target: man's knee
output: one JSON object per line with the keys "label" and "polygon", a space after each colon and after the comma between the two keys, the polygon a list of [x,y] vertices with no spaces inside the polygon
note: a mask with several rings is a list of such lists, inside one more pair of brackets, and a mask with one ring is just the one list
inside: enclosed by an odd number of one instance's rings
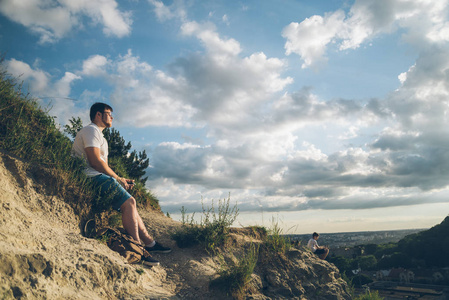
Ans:
{"label": "man's knee", "polygon": [[136,207],[136,200],[132,197],[128,199],[120,206],[120,210],[123,212],[130,209],[135,209]]}

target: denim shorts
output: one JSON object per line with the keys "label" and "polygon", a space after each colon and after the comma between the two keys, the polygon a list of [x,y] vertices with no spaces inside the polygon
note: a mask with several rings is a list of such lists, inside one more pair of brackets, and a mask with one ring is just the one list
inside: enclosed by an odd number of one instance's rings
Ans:
{"label": "denim shorts", "polygon": [[110,176],[103,174],[91,177],[94,182],[95,186],[100,190],[98,190],[100,197],[104,198],[105,197],[112,196],[112,208],[119,211],[122,204],[127,200],[132,197],[122,186],[118,181]]}

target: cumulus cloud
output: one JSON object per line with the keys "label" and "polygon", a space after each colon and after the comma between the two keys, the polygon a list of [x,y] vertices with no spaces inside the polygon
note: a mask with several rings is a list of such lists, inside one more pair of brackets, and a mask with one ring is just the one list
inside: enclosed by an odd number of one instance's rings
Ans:
{"label": "cumulus cloud", "polygon": [[[155,126],[190,126],[190,119],[196,110],[187,103],[183,103],[179,98],[180,90],[183,86],[182,78],[179,79],[171,77],[160,70],[154,70],[152,66],[132,54],[130,49],[127,54],[112,59],[101,55],[94,55],[86,59],[82,64],[82,69],[78,73],[89,77],[100,78],[104,80],[114,87],[113,91],[110,97],[112,104],[125,115],[132,115],[134,118],[127,118],[127,122],[136,127]],[[116,121],[121,121],[119,116]]]}
{"label": "cumulus cloud", "polygon": [[285,28],[282,33],[283,37],[287,39],[285,46],[286,54],[296,53],[302,57],[304,61],[302,67],[305,68],[320,60],[324,60],[324,55],[327,45],[334,39],[337,34],[343,30],[344,12],[338,11],[324,17],[319,16],[314,16],[305,20],[300,23],[293,22]]}
{"label": "cumulus cloud", "polygon": [[128,35],[131,30],[131,17],[129,13],[120,11],[117,6],[117,2],[113,0],[100,1],[100,0],[87,1],[53,0],[49,1],[39,0],[27,0],[23,1],[0,1],[0,12],[10,19],[25,26],[35,33],[40,36],[40,43],[50,43],[55,42],[64,37],[72,30],[83,26],[83,18],[87,15],[94,23],[103,25],[103,32],[107,35],[122,37]]}
{"label": "cumulus cloud", "polygon": [[6,67],[9,73],[18,78],[24,81],[28,81],[30,92],[34,94],[40,94],[48,88],[50,75],[44,71],[38,69],[36,70],[32,69],[30,65],[21,61],[14,59],[10,59],[12,60],[6,61]]}
{"label": "cumulus cloud", "polygon": [[405,30],[404,39],[418,47],[429,41],[436,42],[447,41],[449,32],[446,17],[448,9],[448,1],[442,1],[436,2],[427,0],[416,1],[412,0],[404,1],[397,0],[393,1],[387,0],[357,0],[346,15],[344,11],[329,12],[323,16],[316,15],[299,22],[293,22],[284,28],[282,35],[286,40],[285,47],[287,56],[294,53],[300,56],[303,61],[302,68],[319,66],[326,61],[326,52],[331,45],[336,45],[337,50],[356,49],[366,42],[374,39],[381,34],[390,33],[400,28]]}
{"label": "cumulus cloud", "polygon": [[183,6],[183,5],[182,1],[174,1],[171,6],[166,6],[162,1],[154,0],[148,0],[149,4],[153,6],[154,7],[154,11],[156,15],[159,20],[164,21],[169,20],[174,18],[178,18],[183,20],[186,19],[186,12]]}
{"label": "cumulus cloud", "polygon": [[88,76],[98,77],[101,76],[107,76],[108,72],[108,65],[110,65],[111,64],[105,56],[99,55],[94,55],[83,61],[81,74]]}
{"label": "cumulus cloud", "polygon": [[47,106],[51,107],[50,115],[57,116],[60,123],[65,124],[69,118],[71,118],[75,112],[74,100],[69,98],[72,84],[76,81],[81,79],[81,77],[71,72],[66,72],[62,78],[54,80],[50,74],[38,68],[34,68],[24,62],[15,59],[11,59],[4,62],[8,71],[11,75],[24,82],[24,86],[30,94],[39,99],[44,107]]}

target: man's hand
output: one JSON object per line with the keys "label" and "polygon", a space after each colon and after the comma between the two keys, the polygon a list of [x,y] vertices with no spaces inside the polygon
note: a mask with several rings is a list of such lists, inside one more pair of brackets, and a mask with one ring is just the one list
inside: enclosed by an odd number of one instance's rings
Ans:
{"label": "man's hand", "polygon": [[118,177],[117,180],[125,189],[132,189],[134,185],[134,180],[128,179],[126,179],[122,177]]}
{"label": "man's hand", "polygon": [[135,184],[135,180],[127,179],[126,179],[128,186],[129,189],[132,189],[133,188]]}

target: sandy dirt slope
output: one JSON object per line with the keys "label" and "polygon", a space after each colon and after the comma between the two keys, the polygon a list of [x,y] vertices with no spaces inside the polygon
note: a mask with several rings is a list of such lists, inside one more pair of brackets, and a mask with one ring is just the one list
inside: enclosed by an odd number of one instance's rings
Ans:
{"label": "sandy dirt slope", "polygon": [[132,266],[126,263],[123,258],[96,240],[84,238],[80,233],[78,220],[70,206],[56,197],[36,192],[35,182],[27,175],[27,165],[5,154],[0,154],[0,295],[4,297],[35,299],[103,299],[126,298],[134,294],[152,295],[156,298],[174,296],[175,285],[167,282],[167,274],[163,267],[145,269],[143,275],[136,271],[143,266]]}

